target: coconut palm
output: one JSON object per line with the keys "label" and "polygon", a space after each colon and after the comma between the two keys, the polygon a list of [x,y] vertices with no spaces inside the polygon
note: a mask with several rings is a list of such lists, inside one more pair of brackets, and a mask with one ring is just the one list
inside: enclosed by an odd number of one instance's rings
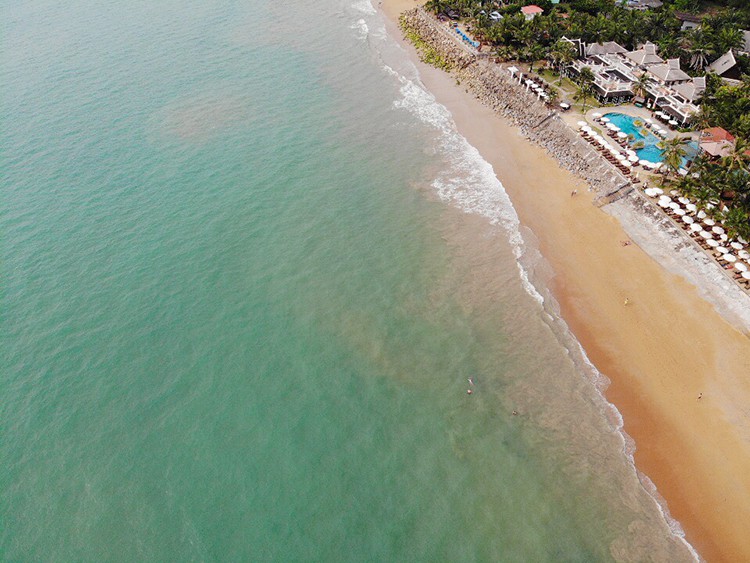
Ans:
{"label": "coconut palm", "polygon": [[551,59],[558,70],[560,75],[559,84],[562,84],[563,74],[563,69],[574,60],[576,54],[574,45],[569,42],[570,41],[558,40],[552,47],[549,54]]}
{"label": "coconut palm", "polygon": [[582,112],[585,113],[587,100],[593,96],[594,92],[594,83],[595,77],[592,71],[589,67],[583,67],[581,70],[577,79],[579,86],[579,90],[574,97],[577,101],[582,101]]}
{"label": "coconut palm", "polygon": [[732,149],[731,153],[722,159],[722,163],[726,168],[728,173],[737,170],[745,172],[748,172],[748,166],[750,162],[750,155],[747,153],[750,152],[750,145],[747,140],[741,138],[737,138]]}
{"label": "coconut palm", "polygon": [[716,45],[718,52],[725,53],[730,50],[741,48],[744,44],[744,38],[741,30],[737,27],[723,26],[718,31],[715,37]]}
{"label": "coconut palm", "polygon": [[634,95],[645,98],[648,92],[647,90],[648,86],[652,83],[652,80],[648,74],[644,71],[641,75],[636,78],[636,81],[632,84],[632,88]]}
{"label": "coconut palm", "polygon": [[682,164],[683,159],[687,153],[685,146],[689,142],[689,137],[674,137],[676,138],[660,141],[657,146],[662,150],[662,160],[668,170],[676,174]]}

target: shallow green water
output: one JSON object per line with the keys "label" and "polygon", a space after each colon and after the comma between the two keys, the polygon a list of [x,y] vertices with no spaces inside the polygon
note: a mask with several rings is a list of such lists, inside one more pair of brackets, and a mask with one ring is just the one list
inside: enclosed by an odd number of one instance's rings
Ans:
{"label": "shallow green water", "polygon": [[320,5],[219,2],[101,2],[21,2],[3,5],[3,241],[1,425],[0,554],[6,560],[423,560],[585,561],[685,555],[631,469],[616,422],[559,326],[524,289],[507,229],[461,213],[467,208],[493,218],[499,190],[435,120],[393,65],[404,64],[369,4],[328,1]]}

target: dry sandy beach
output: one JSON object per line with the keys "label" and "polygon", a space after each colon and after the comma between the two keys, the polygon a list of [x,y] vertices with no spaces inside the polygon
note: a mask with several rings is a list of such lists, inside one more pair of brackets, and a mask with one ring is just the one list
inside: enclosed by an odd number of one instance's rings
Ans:
{"label": "dry sandy beach", "polygon": [[[687,539],[707,561],[750,561],[750,535],[746,524],[750,519],[750,339],[721,317],[688,281],[666,270],[635,243],[624,247],[620,242],[630,237],[614,218],[592,205],[592,197],[580,181],[563,169],[544,151],[525,140],[518,131],[459,87],[449,75],[419,63],[422,82],[452,114],[459,131],[489,160],[512,200],[523,225],[531,229],[539,240],[540,250],[554,272],[552,291],[560,305],[561,313],[597,368],[612,381],[605,395],[623,413],[625,430],[636,442],[636,466],[653,481],[675,519],[682,525]],[[418,4],[413,0],[386,0],[379,5],[390,21],[390,33],[400,36],[395,24],[399,13]]]}

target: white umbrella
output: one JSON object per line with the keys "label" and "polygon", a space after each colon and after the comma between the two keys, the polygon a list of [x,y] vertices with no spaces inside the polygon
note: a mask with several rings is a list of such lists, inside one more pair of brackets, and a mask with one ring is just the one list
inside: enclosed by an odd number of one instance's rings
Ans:
{"label": "white umbrella", "polygon": [[678,197],[680,194],[680,192],[675,189],[671,190],[670,191],[670,195],[672,195],[674,197]]}
{"label": "white umbrella", "polygon": [[738,242],[735,241],[730,244],[731,247],[736,250],[741,250],[743,249],[743,245]]}
{"label": "white umbrella", "polygon": [[748,267],[745,263],[741,262],[735,262],[734,267],[736,269],[739,271],[743,272],[747,272],[748,271]]}
{"label": "white umbrella", "polygon": [[645,194],[650,197],[655,197],[657,194],[658,193],[654,191],[654,188],[648,188],[644,189],[644,191]]}
{"label": "white umbrella", "polygon": [[569,109],[570,107],[570,105],[564,102],[563,102],[559,104],[560,107],[564,109]]}
{"label": "white umbrella", "polygon": [[653,124],[653,121],[652,120],[647,118],[648,119],[644,119],[644,122],[649,125]]}
{"label": "white umbrella", "polygon": [[709,240],[713,238],[712,234],[709,232],[704,230],[699,233],[701,237],[702,237],[707,240]]}
{"label": "white umbrella", "polygon": [[686,211],[680,208],[675,210],[675,214],[679,216],[684,216],[686,215]]}
{"label": "white umbrella", "polygon": [[742,272],[741,276],[742,276],[743,279],[750,280],[750,272],[746,271],[747,272]]}
{"label": "white umbrella", "polygon": [[709,246],[713,248],[715,248],[719,247],[719,243],[716,241],[712,239],[710,239],[706,241]]}
{"label": "white umbrella", "polygon": [[681,209],[680,205],[676,202],[669,203],[671,208],[676,211]]}
{"label": "white umbrella", "polygon": [[602,123],[606,123],[610,122],[610,119],[606,117],[602,117],[601,120]]}
{"label": "white umbrella", "polygon": [[700,210],[697,214],[698,219],[704,219],[707,217],[706,213],[702,210]]}
{"label": "white umbrella", "polygon": [[678,170],[678,174],[681,176],[685,176],[689,173],[688,172],[687,170],[683,168],[679,168]]}
{"label": "white umbrella", "polygon": [[709,202],[709,203],[706,204],[706,208],[711,209],[715,208],[715,204]]}
{"label": "white umbrella", "polygon": [[620,153],[618,152],[615,156],[616,160],[621,161],[627,160],[626,159],[626,157]]}
{"label": "white umbrella", "polygon": [[621,164],[627,168],[632,168],[633,166],[633,164],[627,161],[622,161]]}
{"label": "white umbrella", "polygon": [[582,128],[586,126],[587,126],[587,122],[585,121],[578,121],[577,124],[580,127],[578,128]]}
{"label": "white umbrella", "polygon": [[602,117],[602,115],[603,114],[596,112],[592,114],[592,117],[596,119]]}
{"label": "white umbrella", "polygon": [[725,233],[724,229],[723,228],[718,226],[714,226],[712,229],[713,232],[720,235]]}
{"label": "white umbrella", "polygon": [[670,207],[670,203],[667,201],[663,200],[659,200],[657,203],[660,207],[664,208],[668,208]]}
{"label": "white umbrella", "polygon": [[627,138],[628,135],[625,133],[621,131],[620,130],[617,134],[617,137],[622,139]]}
{"label": "white umbrella", "polygon": [[749,242],[742,237],[743,236],[738,236],[737,238],[740,243],[747,245],[748,243]]}
{"label": "white umbrella", "polygon": [[750,260],[750,252],[749,252],[745,250],[740,250],[738,253],[738,254],[741,258],[746,260]]}
{"label": "white umbrella", "polygon": [[667,201],[665,202],[670,203],[672,202],[671,198],[667,195],[662,194],[662,195],[659,196],[659,200],[662,201]]}
{"label": "white umbrella", "polygon": [[660,195],[664,194],[664,190],[660,188],[656,187],[652,188]]}
{"label": "white umbrella", "polygon": [[628,157],[628,161],[634,164],[639,162],[639,159],[637,155],[629,155]]}
{"label": "white umbrella", "polygon": [[678,198],[678,201],[684,205],[686,205],[689,203],[690,203],[688,199],[686,197],[682,196]]}
{"label": "white umbrella", "polygon": [[669,121],[669,124],[673,126],[677,126],[678,124],[679,123],[675,120],[673,119]]}
{"label": "white umbrella", "polygon": [[701,225],[697,223],[693,223],[690,228],[692,229],[690,230],[694,232],[698,232],[702,231],[702,227]]}
{"label": "white umbrella", "polygon": [[730,252],[731,251],[727,248],[723,246],[718,246],[717,245],[716,250],[722,254],[726,254]]}
{"label": "white umbrella", "polygon": [[713,219],[709,218],[705,218],[703,222],[704,222],[704,224],[709,226],[713,226],[715,225],[715,221]]}
{"label": "white umbrella", "polygon": [[639,164],[645,167],[646,166],[651,162],[645,159],[640,159],[639,162]]}
{"label": "white umbrella", "polygon": [[722,242],[727,242],[728,240],[728,235],[724,233],[719,236],[720,240],[724,241]]}
{"label": "white umbrella", "polygon": [[684,223],[690,225],[694,224],[694,219],[691,217],[687,215],[683,215],[681,219]]}
{"label": "white umbrella", "polygon": [[722,259],[723,258],[726,261],[730,263],[733,263],[737,261],[737,257],[730,253],[723,255]]}
{"label": "white umbrella", "polygon": [[689,212],[693,213],[697,211],[697,207],[696,205],[692,203],[688,203],[687,205],[686,203],[686,208]]}

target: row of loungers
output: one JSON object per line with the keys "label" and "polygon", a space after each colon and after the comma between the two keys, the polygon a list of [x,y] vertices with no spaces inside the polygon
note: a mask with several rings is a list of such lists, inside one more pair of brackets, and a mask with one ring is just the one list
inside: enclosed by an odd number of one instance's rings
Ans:
{"label": "row of loungers", "polygon": [[713,257],[742,288],[750,291],[750,253],[747,241],[740,237],[730,238],[723,227],[711,218],[702,210],[698,209],[696,204],[673,189],[670,193],[671,197],[663,194],[659,188],[647,188],[643,191],[652,198],[659,198],[656,204],[702,248]]}

